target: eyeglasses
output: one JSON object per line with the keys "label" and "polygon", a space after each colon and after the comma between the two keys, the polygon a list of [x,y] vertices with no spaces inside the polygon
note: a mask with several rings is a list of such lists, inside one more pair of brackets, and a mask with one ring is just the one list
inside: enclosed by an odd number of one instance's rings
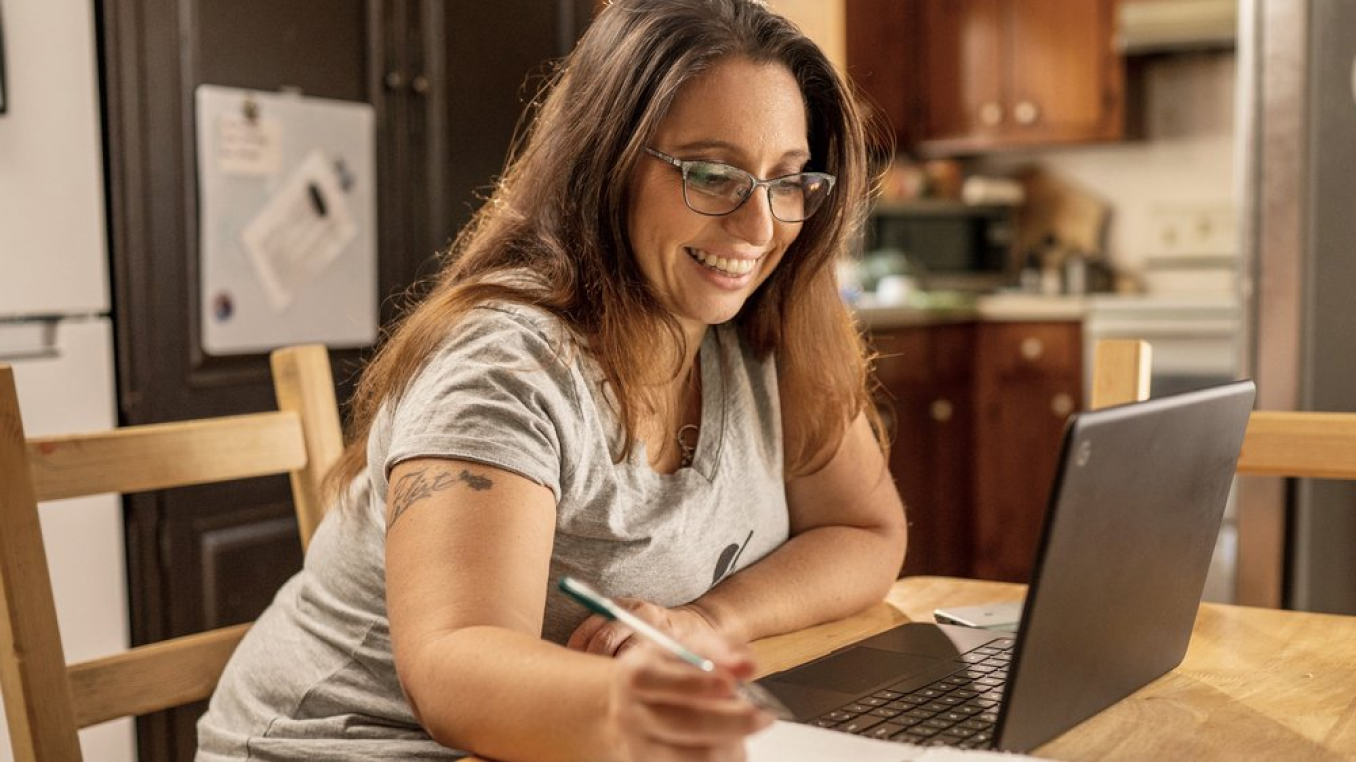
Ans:
{"label": "eyeglasses", "polygon": [[747,171],[719,162],[682,160],[646,146],[647,153],[681,170],[685,203],[692,211],[709,216],[725,216],[739,209],[758,187],[767,186],[770,209],[773,217],[783,222],[794,223],[803,221],[815,213],[829,196],[836,179],[833,175],[815,172],[796,173],[766,180],[758,179]]}

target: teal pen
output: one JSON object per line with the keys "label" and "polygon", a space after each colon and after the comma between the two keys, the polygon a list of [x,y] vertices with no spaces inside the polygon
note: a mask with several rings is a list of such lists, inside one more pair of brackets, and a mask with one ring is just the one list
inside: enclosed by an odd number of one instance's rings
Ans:
{"label": "teal pen", "polygon": [[[629,627],[638,635],[704,672],[713,672],[716,668],[714,662],[696,653],[608,598],[586,583],[565,575],[559,580],[558,587],[590,610],[611,620],[617,621]],[[759,685],[740,680],[735,687],[740,696],[782,720],[795,719],[789,709]]]}

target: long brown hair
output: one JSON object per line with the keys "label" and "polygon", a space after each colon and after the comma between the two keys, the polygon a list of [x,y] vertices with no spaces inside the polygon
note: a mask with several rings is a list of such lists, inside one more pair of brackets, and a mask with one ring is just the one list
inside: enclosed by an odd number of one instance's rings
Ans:
{"label": "long brown hair", "polygon": [[[812,169],[834,173],[839,181],[827,204],[809,219],[768,280],[750,297],[735,322],[759,357],[776,354],[789,476],[812,472],[835,451],[850,420],[864,410],[879,432],[879,420],[867,389],[869,363],[859,335],[838,294],[833,266],[861,225],[870,183],[863,120],[848,86],[819,49],[792,24],[755,0],[613,0],[597,17],[571,54],[562,62],[522,134],[492,195],[453,242],[445,265],[425,297],[405,317],[364,370],[350,408],[349,445],[330,477],[335,491],[360,474],[366,466],[366,439],[380,405],[396,400],[459,319],[475,305],[496,299],[532,305],[556,315],[600,368],[613,392],[626,436],[618,461],[630,454],[641,413],[657,409],[652,394],[657,385],[676,376],[684,358],[684,338],[676,319],[664,310],[636,264],[628,241],[627,218],[632,170],[685,82],[730,56],[784,65],[793,73],[806,103]],[[504,274],[530,272],[528,281]]]}

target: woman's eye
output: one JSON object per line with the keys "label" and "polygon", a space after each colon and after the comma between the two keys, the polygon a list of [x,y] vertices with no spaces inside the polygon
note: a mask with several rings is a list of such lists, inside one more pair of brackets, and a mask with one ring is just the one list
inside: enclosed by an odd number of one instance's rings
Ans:
{"label": "woman's eye", "polygon": [[706,192],[727,192],[732,191],[742,185],[737,174],[730,169],[719,165],[703,164],[694,164],[689,168],[688,181],[691,186]]}

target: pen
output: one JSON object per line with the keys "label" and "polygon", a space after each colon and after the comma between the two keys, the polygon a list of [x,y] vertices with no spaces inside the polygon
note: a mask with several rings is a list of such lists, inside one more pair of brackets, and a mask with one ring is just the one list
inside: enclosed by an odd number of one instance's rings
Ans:
{"label": "pen", "polygon": [[[595,613],[628,626],[639,636],[662,648],[683,661],[705,672],[713,672],[716,668],[714,662],[694,652],[674,639],[633,614],[586,583],[568,576],[562,576],[557,587]],[[795,719],[790,710],[775,697],[759,685],[739,680],[736,685],[736,691],[740,696],[780,719],[789,720]]]}

